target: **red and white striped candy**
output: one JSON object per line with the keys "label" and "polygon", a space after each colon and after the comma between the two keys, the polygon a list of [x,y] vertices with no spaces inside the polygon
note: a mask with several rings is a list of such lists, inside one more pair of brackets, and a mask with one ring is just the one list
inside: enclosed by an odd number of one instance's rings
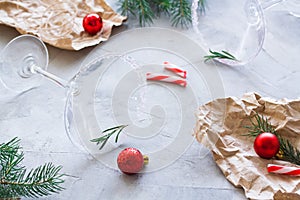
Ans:
{"label": "red and white striped candy", "polygon": [[292,167],[280,165],[270,164],[268,164],[267,167],[268,172],[271,173],[275,173],[287,175],[300,176],[300,167]]}
{"label": "red and white striped candy", "polygon": [[186,80],[173,76],[166,75],[162,74],[152,73],[148,72],[147,74],[146,72],[146,78],[147,80],[158,81],[171,83],[176,84],[181,86],[186,87],[187,84]]}
{"label": "red and white striped candy", "polygon": [[186,77],[187,72],[185,70],[181,69],[177,66],[168,62],[164,62],[163,64],[165,69],[170,71],[174,73],[183,78],[187,78]]}

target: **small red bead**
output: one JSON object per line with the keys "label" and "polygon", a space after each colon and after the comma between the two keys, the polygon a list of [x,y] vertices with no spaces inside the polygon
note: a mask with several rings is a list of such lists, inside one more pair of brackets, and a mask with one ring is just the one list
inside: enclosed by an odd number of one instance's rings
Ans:
{"label": "small red bead", "polygon": [[124,173],[129,174],[133,174],[137,173],[143,169],[144,163],[144,159],[142,154],[138,149],[134,148],[127,148],[120,152],[119,156],[118,154],[117,163],[120,170]]}
{"label": "small red bead", "polygon": [[275,156],[278,152],[280,147],[280,143],[276,135],[273,135],[275,134],[264,132],[266,133],[262,133],[257,136],[254,142],[254,149],[257,154],[258,155],[262,158],[269,159]]}
{"label": "small red bead", "polygon": [[101,30],[103,26],[103,22],[101,17],[97,14],[93,13],[85,16],[83,20],[83,27],[86,32],[92,35],[98,34],[97,33]]}

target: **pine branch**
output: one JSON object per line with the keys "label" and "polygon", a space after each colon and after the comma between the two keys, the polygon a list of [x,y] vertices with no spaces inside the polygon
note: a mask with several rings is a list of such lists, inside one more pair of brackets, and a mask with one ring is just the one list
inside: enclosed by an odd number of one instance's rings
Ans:
{"label": "pine branch", "polygon": [[264,132],[266,132],[275,133],[275,129],[273,127],[268,121],[268,119],[261,116],[257,113],[256,113],[254,117],[254,120],[250,118],[251,124],[250,126],[246,126],[244,127],[248,129],[248,134],[245,134],[245,136],[250,136],[255,137]]}
{"label": "pine branch", "polygon": [[[138,17],[140,26],[146,26],[144,25],[153,23],[153,19],[155,18],[155,14],[153,12],[150,4],[148,0],[119,0],[120,7],[119,10],[120,11],[122,15],[130,15],[128,14],[134,15],[132,16]],[[136,12],[139,15],[137,16],[136,16]]]}
{"label": "pine branch", "polygon": [[[153,19],[163,13],[171,17],[171,25],[176,26],[180,25],[183,27],[187,27],[191,24],[192,20],[191,13],[191,4],[189,0],[118,0],[119,7],[118,11],[123,15],[131,15],[137,17],[141,26],[149,25],[153,23]],[[199,0],[199,8],[200,12],[204,12],[206,5],[206,0]]]}
{"label": "pine branch", "polygon": [[250,118],[251,124],[250,126],[246,126],[244,127],[248,129],[249,133],[244,136],[248,136],[255,137],[262,133],[267,132],[271,133],[276,135],[280,143],[280,156],[278,156],[278,158],[295,164],[300,165],[300,150],[299,150],[290,143],[290,141],[284,138],[276,132],[271,123],[263,116],[260,116],[257,112],[254,117],[254,120]]}
{"label": "pine branch", "polygon": [[110,137],[116,133],[115,142],[116,143],[117,143],[119,136],[123,129],[129,125],[119,125],[121,126],[117,126],[110,128],[109,128],[103,131],[102,133],[106,134],[105,135],[98,138],[96,138],[89,141],[97,143],[95,144],[97,145],[101,144],[100,148],[98,149],[101,150],[103,148],[108,141]]}
{"label": "pine branch", "polygon": [[136,0],[137,5],[139,12],[138,11],[139,17],[139,23],[141,26],[145,26],[147,24],[152,24],[155,16],[153,12],[149,2],[146,0]]}
{"label": "pine branch", "polygon": [[24,169],[24,167],[18,165],[23,161],[24,157],[24,156],[23,152],[19,152],[20,149],[19,144],[20,140],[16,138],[13,139],[7,143],[3,144],[0,145],[0,158],[1,164],[0,177],[0,181],[4,180],[7,177],[17,177],[23,173],[21,173]]}
{"label": "pine branch", "polygon": [[201,13],[205,13],[206,9],[206,0],[199,0],[198,2],[198,6],[199,10]]}
{"label": "pine branch", "polygon": [[7,158],[9,156],[13,154],[16,154],[18,152],[19,148],[18,143],[19,145],[20,140],[15,137],[15,138],[12,139],[12,140],[5,144],[0,145],[0,159],[1,163],[4,162]]}
{"label": "pine branch", "polygon": [[57,193],[65,188],[59,186],[65,181],[61,178],[66,175],[59,173],[62,167],[61,166],[55,167],[52,163],[48,163],[31,170],[26,176],[26,170],[24,166],[20,166],[21,161],[25,158],[23,152],[20,152],[19,139],[15,138],[10,141],[10,142],[0,145],[1,168],[0,169],[0,198],[6,198],[29,197],[40,197],[49,195],[53,193]]}
{"label": "pine branch", "polygon": [[150,2],[152,3],[151,4],[152,6],[155,10],[158,16],[160,16],[161,12],[162,13],[169,15],[171,6],[171,4],[169,0],[154,0]]}
{"label": "pine branch", "polygon": [[191,12],[191,6],[188,0],[173,0],[172,4],[171,13],[171,22],[173,26],[178,26],[179,23],[181,26],[182,27],[188,27],[189,23],[190,25],[192,21]]}
{"label": "pine branch", "polygon": [[280,149],[282,156],[282,160],[284,160],[295,164],[300,165],[300,150],[299,150],[291,144],[288,140],[283,138],[275,132],[274,134],[276,135],[279,140],[280,144]]}
{"label": "pine branch", "polygon": [[119,13],[120,11],[122,15],[126,15],[133,14],[131,15],[136,16],[135,11],[136,7],[135,6],[135,0],[119,0],[120,8],[118,9]]}

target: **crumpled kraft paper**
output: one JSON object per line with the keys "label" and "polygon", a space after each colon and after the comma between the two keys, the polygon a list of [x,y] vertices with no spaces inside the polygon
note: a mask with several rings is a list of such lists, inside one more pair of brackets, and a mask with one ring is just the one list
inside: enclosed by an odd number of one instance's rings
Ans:
{"label": "crumpled kraft paper", "polygon": [[300,100],[289,100],[285,99],[276,101],[271,99],[261,97],[257,94],[246,94],[240,99],[231,97],[215,100],[200,107],[197,115],[198,119],[195,129],[195,135],[198,141],[210,149],[217,164],[225,176],[234,186],[243,188],[245,192],[246,197],[252,199],[300,199],[300,177],[267,173],[267,164],[271,163],[282,164],[293,166],[292,164],[284,161],[263,159],[257,156],[253,148],[254,138],[242,135],[247,133],[246,125],[250,125],[249,116],[255,115],[255,111],[267,118],[269,121],[283,137],[289,140],[295,147],[300,148]]}
{"label": "crumpled kraft paper", "polygon": [[[63,1],[57,0],[0,0],[0,24],[5,24],[9,26],[14,27],[22,34],[31,34],[39,36],[43,41],[58,48],[70,50],[79,50],[85,47],[92,46],[108,39],[111,34],[112,27],[122,25],[120,24],[127,18],[118,14],[103,0],[67,0]],[[104,24],[102,31],[97,34],[92,36],[85,32],[82,26],[82,21],[85,15],[91,13],[97,13],[102,17]]]}

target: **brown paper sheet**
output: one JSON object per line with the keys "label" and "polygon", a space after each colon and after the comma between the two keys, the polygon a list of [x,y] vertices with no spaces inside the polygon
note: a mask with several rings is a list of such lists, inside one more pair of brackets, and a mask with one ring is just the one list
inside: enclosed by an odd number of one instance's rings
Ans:
{"label": "brown paper sheet", "polygon": [[[58,48],[70,50],[79,50],[85,47],[92,46],[108,39],[111,34],[112,27],[122,25],[120,24],[127,18],[118,14],[103,0],[67,0],[63,1],[57,0],[0,0],[0,24],[5,24],[9,26],[14,27],[22,34],[31,34],[39,36],[43,41]],[[102,17],[104,24],[102,31],[93,36],[90,35],[85,32],[82,26],[82,21],[85,15],[91,13],[97,13]]]}
{"label": "brown paper sheet", "polygon": [[250,94],[246,94],[240,99],[231,97],[215,100],[204,105],[199,108],[197,124],[195,128],[195,135],[198,141],[210,149],[217,164],[225,176],[234,186],[243,188],[245,192],[246,197],[252,199],[300,199],[300,177],[274,174],[267,173],[267,164],[272,163],[291,165],[291,163],[277,160],[269,160],[263,159],[257,156],[253,148],[254,138],[241,135],[248,133],[244,126],[250,124],[249,116],[257,112],[268,118],[269,121],[283,137],[289,140],[295,147],[300,148],[300,100],[289,100],[285,99],[276,101],[268,98],[263,98],[256,94]]}

